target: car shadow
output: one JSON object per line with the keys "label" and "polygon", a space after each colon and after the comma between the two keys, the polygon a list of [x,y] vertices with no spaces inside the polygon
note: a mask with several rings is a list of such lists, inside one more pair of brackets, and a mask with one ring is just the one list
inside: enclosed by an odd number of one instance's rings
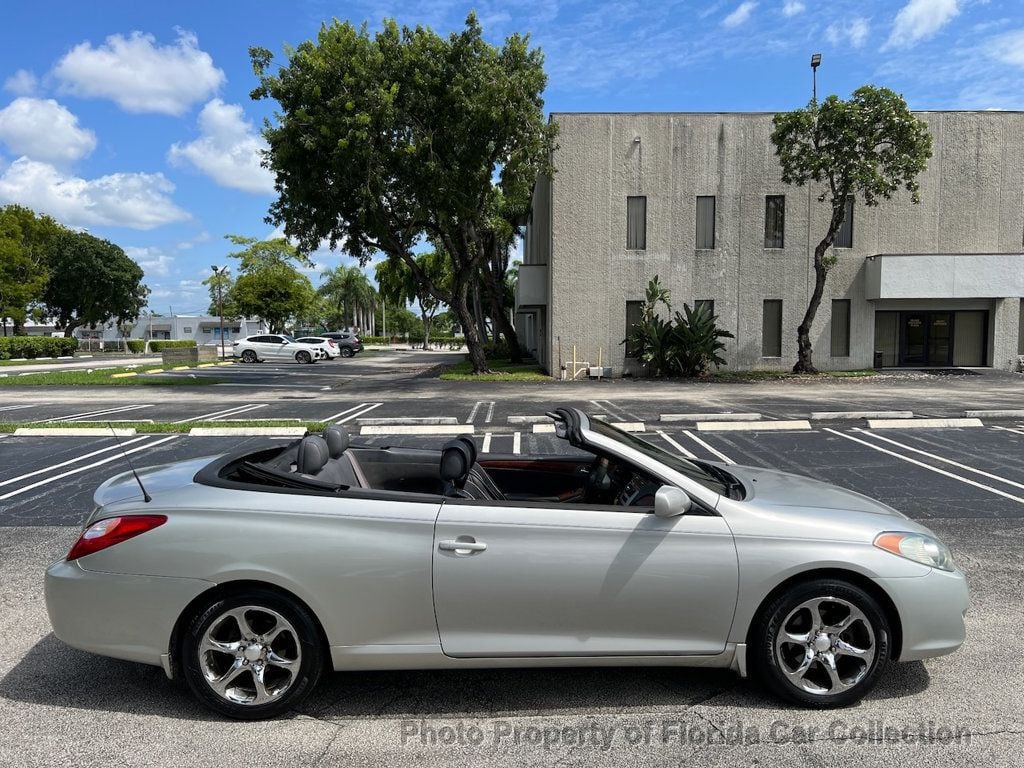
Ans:
{"label": "car shadow", "polygon": [[[604,668],[561,668],[340,672],[327,675],[295,714],[320,718],[465,716],[484,717],[547,713],[582,714],[649,712],[654,708],[684,709],[693,705],[769,710],[786,708],[750,680],[742,680],[727,670],[671,667],[612,667]],[[196,701],[183,683],[169,681],[159,667],[115,660],[79,651],[62,644],[52,633],[41,639],[0,681],[0,697],[32,704],[168,717],[186,720],[216,720],[221,719]],[[929,675],[922,662],[890,665],[877,688],[864,701],[905,697],[919,693],[928,687]]]}

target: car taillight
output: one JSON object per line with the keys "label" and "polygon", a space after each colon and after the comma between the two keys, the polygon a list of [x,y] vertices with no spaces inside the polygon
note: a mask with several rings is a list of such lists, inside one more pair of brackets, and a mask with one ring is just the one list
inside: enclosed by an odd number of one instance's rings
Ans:
{"label": "car taillight", "polygon": [[98,521],[86,528],[66,556],[68,562],[110,547],[151,530],[165,523],[168,518],[164,515],[141,515],[137,516],[115,517]]}
{"label": "car taillight", "polygon": [[334,339],[328,339],[328,343],[330,347],[334,347],[336,346],[334,341],[332,340]]}

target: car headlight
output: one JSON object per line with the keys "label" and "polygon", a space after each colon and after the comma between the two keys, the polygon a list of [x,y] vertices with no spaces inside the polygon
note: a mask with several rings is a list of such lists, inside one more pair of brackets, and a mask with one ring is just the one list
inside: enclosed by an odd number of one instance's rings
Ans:
{"label": "car headlight", "polygon": [[955,567],[951,553],[947,546],[934,537],[919,533],[897,532],[885,532],[878,535],[873,542],[875,546],[894,554],[925,565],[948,571],[953,571]]}

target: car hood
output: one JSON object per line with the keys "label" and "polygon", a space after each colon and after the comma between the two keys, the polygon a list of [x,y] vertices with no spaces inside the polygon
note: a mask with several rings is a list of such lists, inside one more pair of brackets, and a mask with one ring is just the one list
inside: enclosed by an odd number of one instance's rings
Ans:
{"label": "car hood", "polygon": [[[217,457],[209,456],[199,458],[142,468],[136,470],[139,477],[146,490],[154,500],[163,500],[170,493],[192,484],[194,474]],[[142,499],[143,494],[131,471],[114,476],[101,484],[94,494],[94,503],[100,507],[107,507],[123,501]]]}
{"label": "car hood", "polygon": [[775,470],[733,465],[721,467],[742,481],[746,490],[745,502],[762,507],[796,507],[820,510],[834,510],[854,512],[864,512],[898,518],[902,520],[907,519],[906,515],[887,505],[862,494],[807,477]]}

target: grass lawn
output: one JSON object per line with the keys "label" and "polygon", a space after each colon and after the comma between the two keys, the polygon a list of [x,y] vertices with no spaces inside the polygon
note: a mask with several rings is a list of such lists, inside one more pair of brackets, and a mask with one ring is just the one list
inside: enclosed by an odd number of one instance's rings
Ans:
{"label": "grass lawn", "polygon": [[489,359],[488,364],[492,373],[480,375],[473,375],[471,362],[466,360],[448,368],[438,377],[442,380],[451,381],[462,381],[485,382],[493,381],[502,382],[506,381],[521,382],[551,382],[552,378],[542,371],[541,367],[535,363],[512,364],[508,359]]}
{"label": "grass lawn", "polygon": [[752,382],[794,379],[799,380],[807,380],[837,378],[860,378],[876,376],[878,372],[873,369],[862,369],[858,370],[834,371],[822,371],[816,374],[797,374],[790,371],[764,370],[732,371],[718,371],[707,377],[714,382]]}
{"label": "grass lawn", "polygon": [[[60,386],[83,385],[120,386],[200,386],[221,383],[222,379],[204,375],[196,374],[194,379],[190,376],[168,377],[149,375],[145,373],[159,367],[168,370],[173,366],[143,366],[139,368],[111,368],[107,370],[97,371],[82,370],[52,371],[0,377],[0,386]],[[136,373],[136,376],[115,377],[114,374]]]}
{"label": "grass lawn", "polygon": [[[303,427],[311,432],[321,432],[330,422],[311,421],[301,422],[285,420],[275,420],[253,421],[199,421],[183,423],[159,422],[110,421],[110,426],[117,428],[134,428],[140,434],[163,434],[188,433],[192,428],[201,427],[223,428],[228,427]],[[106,432],[108,426],[106,422],[48,421],[50,422],[16,422],[0,423],[0,433],[11,433],[20,428],[95,427],[98,434]]]}

